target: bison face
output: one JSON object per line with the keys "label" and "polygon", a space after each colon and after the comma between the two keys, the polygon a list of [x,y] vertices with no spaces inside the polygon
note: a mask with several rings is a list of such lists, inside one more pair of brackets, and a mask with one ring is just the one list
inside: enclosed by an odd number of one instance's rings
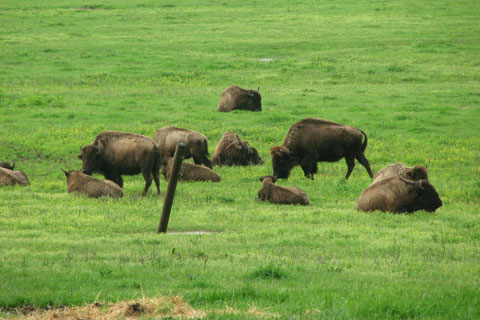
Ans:
{"label": "bison face", "polygon": [[249,110],[258,111],[262,111],[261,100],[261,96],[259,92],[254,90],[248,90],[247,95],[247,102],[248,108]]}
{"label": "bison face", "polygon": [[94,172],[98,171],[100,166],[100,148],[94,145],[90,145],[81,149],[81,154],[78,158],[82,160],[82,172],[86,174],[90,175]]}
{"label": "bison face", "polygon": [[277,178],[288,179],[290,172],[294,165],[292,157],[288,149],[282,146],[276,146],[271,148],[272,163],[274,174]]}
{"label": "bison face", "polygon": [[418,185],[417,194],[418,192],[417,201],[419,202],[420,208],[424,210],[429,212],[433,212],[437,209],[442,206],[442,202],[437,192],[433,186],[426,180],[419,180]]}

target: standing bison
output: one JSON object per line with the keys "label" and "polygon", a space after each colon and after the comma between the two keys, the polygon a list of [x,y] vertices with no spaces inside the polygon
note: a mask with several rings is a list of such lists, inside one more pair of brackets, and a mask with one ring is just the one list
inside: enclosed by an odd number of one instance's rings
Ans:
{"label": "standing bison", "polygon": [[224,165],[228,166],[239,165],[253,165],[262,164],[263,160],[259,157],[258,152],[255,148],[251,147],[247,141],[242,141],[236,132],[225,132],[216,147],[212,159],[213,165]]}
{"label": "standing bison", "polygon": [[377,210],[386,212],[399,213],[410,213],[415,211],[422,210],[433,212],[437,209],[442,206],[442,202],[435,188],[430,184],[428,180],[423,179],[419,180],[409,180],[402,177],[394,176],[377,182],[369,186],[360,196],[357,203],[357,210],[362,211],[373,211]]}
{"label": "standing bison", "polygon": [[260,178],[260,180],[262,183],[262,188],[258,192],[258,200],[268,201],[272,203],[279,204],[309,205],[309,199],[307,195],[304,191],[297,187],[287,187],[279,186],[275,185],[277,178],[273,176],[265,176]]}
{"label": "standing bison", "polygon": [[317,162],[336,162],[345,157],[348,169],[345,179],[348,179],[355,165],[356,158],[366,169],[371,179],[373,176],[369,163],[364,154],[367,144],[367,135],[362,131],[354,127],[339,124],[321,119],[311,118],[307,118],[294,123],[290,128],[281,146],[275,146],[271,148],[271,152],[274,175],[280,178],[288,178],[292,168],[298,165],[302,167],[304,173],[307,178],[313,179],[314,174],[318,172]]}
{"label": "standing bison", "polygon": [[153,139],[158,145],[159,148],[162,153],[164,159],[166,159],[174,156],[177,144],[182,141],[186,144],[185,154],[184,157],[187,158],[193,157],[194,162],[198,165],[203,164],[209,168],[212,169],[212,164],[209,158],[208,147],[208,141],[206,137],[198,132],[187,129],[170,126],[169,126],[158,129],[155,133]]}
{"label": "standing bison", "polygon": [[97,136],[92,144],[80,149],[82,154],[78,157],[82,160],[82,172],[89,175],[95,172],[103,174],[106,179],[112,181],[123,188],[123,180],[121,175],[135,175],[141,173],[145,180],[145,185],[142,196],[146,195],[152,182],[152,177],[155,182],[157,190],[157,194],[160,195],[159,182],[159,173],[161,161],[161,154],[156,144],[152,139],[138,134],[130,133],[108,131],[104,131]]}
{"label": "standing bison", "polygon": [[395,176],[402,177],[411,180],[419,180],[423,179],[428,180],[428,176],[427,169],[422,166],[409,167],[405,166],[400,163],[391,164],[379,171],[374,177],[372,184],[373,184],[381,180],[387,179]]}
{"label": "standing bison", "polygon": [[67,189],[69,193],[75,192],[83,194],[89,197],[96,198],[104,196],[112,197],[116,198],[123,197],[123,191],[121,187],[112,181],[108,180],[103,181],[95,178],[89,175],[83,173],[79,171],[66,171],[62,169],[66,176],[67,180]]}
{"label": "standing bison", "polygon": [[234,110],[262,111],[261,100],[261,96],[258,90],[249,90],[243,89],[237,86],[231,86],[226,89],[222,94],[218,107],[218,112],[230,112]]}

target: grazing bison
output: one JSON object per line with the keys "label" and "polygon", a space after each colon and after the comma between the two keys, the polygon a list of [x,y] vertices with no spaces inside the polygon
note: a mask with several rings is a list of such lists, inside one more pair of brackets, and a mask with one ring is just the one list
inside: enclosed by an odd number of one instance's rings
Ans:
{"label": "grazing bison", "polygon": [[10,166],[10,163],[8,162],[0,162],[0,167],[3,168],[11,170],[14,170],[15,165],[15,161],[14,160]]}
{"label": "grazing bison", "polygon": [[405,178],[411,180],[419,180],[423,179],[428,180],[428,176],[427,169],[422,166],[409,167],[405,166],[400,163],[391,164],[379,171],[374,177],[372,184],[385,179],[396,176]]}
{"label": "grazing bison", "polygon": [[15,171],[1,167],[0,168],[0,186],[12,186],[16,185],[25,186],[30,185],[30,183],[26,175],[23,171]]}
{"label": "grazing bison", "polygon": [[66,171],[62,169],[66,176],[67,180],[67,188],[69,193],[75,192],[84,194],[89,197],[96,198],[104,196],[107,196],[116,198],[123,197],[123,191],[121,187],[112,181],[108,180],[103,181],[83,173],[79,171]]}
{"label": "grazing bison", "polygon": [[402,177],[395,176],[377,182],[369,186],[360,196],[357,203],[357,210],[362,211],[373,211],[378,210],[386,212],[399,213],[409,213],[420,210],[432,212],[442,206],[442,202],[435,188],[430,184],[428,180],[423,179],[416,181],[406,179]]}
{"label": "grazing bison", "polygon": [[280,178],[288,178],[292,168],[300,164],[306,177],[313,180],[314,173],[318,173],[317,162],[336,162],[345,157],[348,168],[348,171],[345,178],[348,179],[355,165],[356,158],[366,169],[371,179],[373,176],[369,163],[364,154],[367,144],[367,135],[362,131],[354,127],[339,124],[322,119],[306,118],[295,123],[291,126],[281,146],[275,146],[271,148],[271,152],[274,175]]}
{"label": "grazing bison", "polygon": [[239,165],[251,165],[262,164],[263,160],[259,157],[258,152],[255,148],[251,147],[247,141],[242,141],[236,132],[225,132],[216,147],[212,159],[213,165],[224,165],[228,166]]}
{"label": "grazing bison", "polygon": [[164,159],[173,157],[178,143],[182,141],[185,142],[186,146],[184,157],[187,158],[193,157],[194,162],[198,165],[203,164],[209,168],[212,169],[212,164],[208,157],[209,156],[208,149],[208,141],[206,137],[198,132],[187,129],[171,126],[167,126],[156,131],[153,138],[161,151]]}
{"label": "grazing bison", "polygon": [[145,196],[152,182],[152,175],[156,185],[158,195],[160,195],[159,182],[159,173],[161,161],[161,154],[156,144],[152,139],[138,134],[130,133],[108,131],[104,131],[97,136],[92,144],[80,149],[82,154],[78,157],[82,160],[82,172],[89,175],[95,172],[103,174],[106,179],[112,181],[123,188],[123,180],[121,175],[134,175],[142,173],[146,183],[142,195]]}
{"label": "grazing bison", "polygon": [[272,203],[279,204],[288,204],[309,205],[309,199],[306,193],[297,187],[292,187],[294,188],[279,186],[275,185],[277,178],[273,176],[265,176],[260,178],[260,180],[262,183],[262,188],[258,192],[258,199],[263,201],[267,200]]}
{"label": "grazing bison", "polygon": [[[222,178],[217,174],[212,169],[197,165],[183,162],[181,166],[178,179],[182,181],[202,181],[219,182]],[[173,158],[169,158],[166,162],[162,163],[161,171],[166,180],[170,180],[170,176],[173,166]]]}
{"label": "grazing bison", "polygon": [[243,89],[237,86],[231,86],[226,89],[222,94],[218,107],[218,112],[230,112],[234,110],[262,111],[261,102],[261,96],[259,92],[255,90],[249,90]]}

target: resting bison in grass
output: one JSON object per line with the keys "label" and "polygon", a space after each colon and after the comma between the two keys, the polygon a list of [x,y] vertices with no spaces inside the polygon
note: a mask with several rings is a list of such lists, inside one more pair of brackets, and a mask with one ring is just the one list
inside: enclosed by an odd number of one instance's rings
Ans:
{"label": "resting bison in grass", "polygon": [[14,170],[15,165],[15,161],[14,160],[10,166],[10,163],[8,162],[0,162],[0,167],[3,168],[11,170]]}
{"label": "resting bison in grass", "polygon": [[236,132],[225,132],[216,147],[212,159],[213,165],[224,165],[228,166],[239,165],[253,165],[262,164],[263,160],[259,157],[258,152],[255,148],[251,147],[247,141],[242,141]]}
{"label": "resting bison in grass", "polygon": [[161,154],[155,142],[150,138],[138,134],[130,133],[108,131],[104,131],[97,136],[92,144],[80,149],[81,153],[79,157],[82,161],[82,172],[89,175],[95,172],[103,174],[106,179],[112,181],[123,188],[123,180],[121,175],[135,175],[141,173],[145,180],[145,186],[142,195],[145,196],[152,182],[152,177],[155,182],[157,190],[157,194],[160,195],[159,182],[159,173],[161,162]]}
{"label": "resting bison in grass", "polygon": [[355,165],[356,158],[366,169],[371,179],[373,176],[369,163],[364,154],[367,144],[367,135],[362,131],[354,127],[339,124],[322,119],[306,118],[295,123],[291,126],[281,146],[275,146],[271,148],[271,152],[274,175],[280,178],[288,178],[292,168],[300,164],[306,177],[313,180],[314,173],[318,173],[317,162],[336,162],[345,157],[348,168],[346,179],[348,179]]}
{"label": "resting bison in grass", "polygon": [[116,198],[123,197],[123,191],[121,187],[112,181],[108,180],[103,181],[83,173],[79,171],[66,171],[62,169],[66,176],[67,180],[67,188],[69,193],[75,192],[83,194],[89,197],[96,198],[104,196],[107,196]]}
{"label": "resting bison in grass", "polygon": [[400,163],[391,164],[379,171],[374,177],[372,184],[385,179],[396,176],[405,178],[411,180],[419,180],[423,179],[428,180],[428,176],[427,169],[422,166],[409,167],[405,166]]}
{"label": "resting bison in grass", "polygon": [[166,159],[174,156],[177,144],[182,141],[185,142],[186,146],[184,158],[188,158],[193,157],[194,163],[198,165],[203,164],[209,168],[212,169],[212,164],[208,157],[209,156],[208,149],[208,142],[207,137],[198,132],[187,129],[171,126],[167,126],[156,131],[153,138],[161,151],[164,159]]}
{"label": "resting bison in grass", "polygon": [[258,192],[258,199],[265,201],[267,200],[272,203],[277,204],[309,205],[309,199],[306,193],[296,186],[292,188],[280,186],[275,185],[277,178],[273,176],[265,176],[260,178],[260,180],[262,183],[262,188]]}
{"label": "resting bison in grass", "polygon": [[27,177],[23,171],[15,171],[1,167],[0,168],[0,186],[12,186],[16,185],[25,186],[30,185],[30,183]]}
{"label": "resting bison in grass", "polygon": [[218,112],[230,112],[234,110],[262,111],[261,102],[261,96],[259,92],[255,90],[249,90],[243,89],[237,86],[231,86],[226,89],[222,94],[218,107]]}
{"label": "resting bison in grass", "polygon": [[442,206],[442,202],[436,190],[428,181],[423,179],[415,181],[406,179],[402,177],[390,177],[373,184],[368,187],[360,196],[357,203],[357,210],[362,211],[373,211],[377,210],[386,212],[399,213],[409,213],[420,210],[432,212]]}
{"label": "resting bison in grass", "polygon": [[[183,162],[181,165],[180,171],[178,179],[181,181],[202,181],[219,182],[222,178],[217,174],[212,169],[197,165]],[[173,158],[169,158],[166,163],[162,163],[161,171],[166,180],[169,180],[173,166]]]}

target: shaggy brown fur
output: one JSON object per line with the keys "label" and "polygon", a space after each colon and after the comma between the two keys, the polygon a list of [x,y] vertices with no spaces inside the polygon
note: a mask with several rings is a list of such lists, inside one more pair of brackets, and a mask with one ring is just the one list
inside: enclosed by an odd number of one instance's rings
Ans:
{"label": "shaggy brown fur", "polygon": [[372,184],[385,179],[396,176],[405,178],[411,180],[422,180],[420,179],[428,180],[428,173],[426,168],[422,166],[409,167],[405,166],[400,163],[391,164],[384,168],[379,171],[374,177]]}
{"label": "shaggy brown fur", "polygon": [[369,186],[360,196],[357,203],[357,210],[362,211],[373,211],[377,210],[396,213],[409,213],[420,210],[425,210],[431,212],[442,206],[442,202],[435,188],[430,184],[428,180],[411,181],[401,177],[395,176],[377,182]]}
{"label": "shaggy brown fur", "polygon": [[121,175],[135,175],[141,173],[145,180],[145,186],[142,195],[145,196],[152,182],[152,175],[157,189],[157,194],[160,195],[159,182],[159,173],[161,161],[161,154],[155,142],[150,138],[138,134],[130,133],[108,131],[104,131],[97,136],[92,144],[80,149],[82,154],[78,157],[82,160],[82,172],[89,175],[95,172],[103,174],[106,179],[114,182],[121,187],[123,187],[123,180]]}
{"label": "shaggy brown fur", "polygon": [[279,204],[309,205],[309,199],[306,193],[296,186],[292,188],[280,186],[275,185],[277,178],[272,176],[265,176],[260,178],[260,180],[262,183],[262,188],[258,192],[258,199],[263,201],[267,200],[272,203]]}
{"label": "shaggy brown fur", "polygon": [[255,148],[251,147],[247,141],[242,141],[236,132],[225,132],[216,147],[212,159],[213,165],[224,165],[228,166],[239,165],[253,165],[262,164],[263,160],[259,157],[258,152]]}
{"label": "shaggy brown fur", "polygon": [[79,171],[67,171],[63,170],[66,176],[67,180],[67,188],[69,193],[75,192],[77,193],[81,193],[89,197],[96,198],[104,196],[107,196],[116,198],[123,197],[123,191],[121,187],[112,181],[108,180],[103,181],[83,173]]}
{"label": "shaggy brown fur", "polygon": [[231,86],[226,89],[222,94],[218,107],[218,112],[230,112],[237,109],[253,111],[262,111],[261,100],[261,96],[259,92],[255,90],[249,90],[243,89],[237,86]]}
{"label": "shaggy brown fur", "polygon": [[158,129],[155,133],[153,139],[157,144],[162,153],[162,154],[165,159],[173,157],[178,143],[182,141],[186,144],[186,146],[184,158],[189,159],[187,158],[193,157],[195,164],[199,165],[203,164],[209,168],[212,169],[212,164],[209,158],[208,147],[208,140],[206,136],[198,132],[183,128],[180,128],[172,126],[169,126]]}
{"label": "shaggy brown fur", "polygon": [[[221,177],[211,169],[201,166],[189,163],[183,162],[180,169],[179,178],[177,178],[181,181],[202,181],[219,182],[221,181]],[[173,166],[173,158],[170,158],[167,162],[162,163],[161,171],[166,180],[170,180],[170,176]]]}
{"label": "shaggy brown fur", "polygon": [[11,166],[9,162],[0,162],[0,167],[11,170],[14,170],[15,165],[15,161],[13,161]]}
{"label": "shaggy brown fur", "polygon": [[0,168],[0,186],[12,186],[16,185],[25,186],[30,185],[30,183],[26,175],[23,171],[15,171],[1,167]]}
{"label": "shaggy brown fur", "polygon": [[318,172],[317,162],[336,162],[343,158],[346,159],[348,170],[345,178],[348,179],[355,165],[356,158],[366,169],[370,177],[374,178],[368,161],[364,155],[364,152],[367,146],[367,135],[362,131],[354,127],[338,124],[327,120],[311,118],[307,118],[297,122],[291,126],[281,146],[275,146],[271,148],[271,152],[274,175],[280,178],[288,178],[292,168],[300,164],[307,178],[313,179],[314,174]]}

